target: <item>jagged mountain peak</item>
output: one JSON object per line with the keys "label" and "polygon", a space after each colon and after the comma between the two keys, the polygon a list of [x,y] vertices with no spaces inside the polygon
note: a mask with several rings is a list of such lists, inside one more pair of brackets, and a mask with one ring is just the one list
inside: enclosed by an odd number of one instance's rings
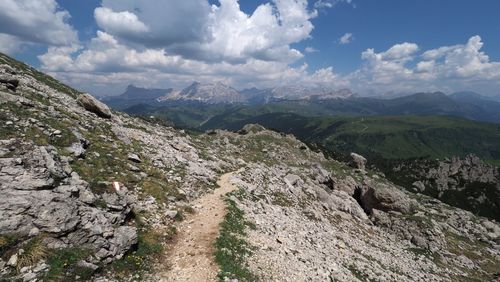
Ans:
{"label": "jagged mountain peak", "polygon": [[195,81],[190,85],[182,90],[173,94],[165,99],[169,100],[181,100],[194,101],[206,103],[210,104],[223,103],[241,103],[245,102],[245,99],[241,93],[232,87],[227,85],[220,81],[212,83],[203,83]]}

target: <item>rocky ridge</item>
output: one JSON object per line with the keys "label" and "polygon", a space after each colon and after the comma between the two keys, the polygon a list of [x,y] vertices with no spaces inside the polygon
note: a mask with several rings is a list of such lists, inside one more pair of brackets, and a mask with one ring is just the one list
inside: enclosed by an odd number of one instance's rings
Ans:
{"label": "rocky ridge", "polygon": [[[327,158],[311,149],[291,135],[284,135],[252,124],[239,133],[216,130],[202,134],[191,134],[117,112],[109,112],[109,117],[103,116],[77,102],[83,94],[1,54],[0,74],[17,83],[0,81],[0,190],[4,196],[0,201],[0,275],[1,279],[33,281],[42,279],[63,281],[81,279],[101,281],[128,280],[159,281],[158,273],[171,263],[163,248],[175,241],[176,222],[183,219],[183,213],[196,211],[193,200],[216,188],[217,179],[224,173],[234,171],[232,181],[239,189],[229,195],[227,201],[242,219],[238,226],[246,226],[236,238],[238,244],[218,249],[216,254],[233,265],[219,264],[221,279],[294,281],[313,280],[366,281],[426,281],[489,280],[498,278],[500,231],[498,223],[449,206],[433,199],[407,192],[377,174],[363,169],[366,160],[356,155],[356,168]],[[244,277],[232,269],[242,269],[253,275]],[[233,246],[245,252],[231,251]]]}
{"label": "rocky ridge", "polygon": [[442,160],[425,160],[405,161],[393,168],[396,180],[398,180],[412,191],[432,196],[453,205],[493,219],[500,220],[500,216],[498,213],[500,206],[500,171],[498,167],[484,163],[476,156],[471,154],[463,158],[454,158]]}

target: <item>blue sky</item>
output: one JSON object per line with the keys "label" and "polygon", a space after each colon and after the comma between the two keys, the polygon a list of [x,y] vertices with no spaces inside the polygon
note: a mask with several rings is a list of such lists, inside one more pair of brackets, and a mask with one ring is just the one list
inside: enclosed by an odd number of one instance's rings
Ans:
{"label": "blue sky", "polygon": [[[0,49],[61,79],[73,86],[100,95],[117,94],[129,83],[147,87],[182,87],[193,81],[222,81],[240,88],[255,86],[270,87],[276,84],[318,84],[334,88],[350,88],[363,95],[393,92],[440,91],[448,92],[470,90],[490,95],[500,95],[500,30],[500,2],[492,0],[472,1],[440,0],[399,1],[379,0],[271,0],[267,1],[233,0],[214,1],[200,0],[179,1],[169,0],[83,0],[7,0],[0,3]],[[22,21],[23,13],[33,18],[32,22]],[[2,9],[2,3],[11,5]]]}

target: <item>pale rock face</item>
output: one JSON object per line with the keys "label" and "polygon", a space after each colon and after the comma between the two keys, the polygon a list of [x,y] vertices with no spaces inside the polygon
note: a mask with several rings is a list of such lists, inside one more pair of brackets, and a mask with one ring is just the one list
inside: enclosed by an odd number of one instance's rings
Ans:
{"label": "pale rock face", "polygon": [[[31,237],[36,236],[41,232],[55,236],[47,240],[47,245],[60,246],[86,246],[92,249],[108,248],[102,252],[103,258],[110,259],[121,255],[137,241],[135,227],[127,227],[126,232],[115,225],[123,224],[130,210],[130,203],[126,192],[111,195],[105,194],[101,196],[108,205],[106,210],[94,207],[94,202],[98,197],[90,191],[86,182],[80,179],[77,173],[66,174],[63,169],[64,164],[59,160],[53,147],[25,146],[25,151],[15,152],[23,158],[0,158],[1,167],[0,172],[0,190],[3,195],[0,199],[0,235],[14,233],[22,237]],[[108,242],[104,230],[109,231],[115,241]]]}
{"label": "pale rock face", "polygon": [[196,82],[179,92],[173,92],[161,99],[165,101],[174,100],[195,101],[212,104],[219,103],[225,103],[229,104],[236,103],[245,103],[245,98],[242,94],[235,89],[231,87],[219,82],[215,83],[200,83]]}

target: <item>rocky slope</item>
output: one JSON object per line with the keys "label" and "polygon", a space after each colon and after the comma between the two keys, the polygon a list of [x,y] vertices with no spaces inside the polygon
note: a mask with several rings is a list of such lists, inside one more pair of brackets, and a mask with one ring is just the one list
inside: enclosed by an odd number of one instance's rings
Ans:
{"label": "rocky slope", "polygon": [[215,184],[217,173],[226,164],[200,159],[200,152],[190,145],[189,136],[180,132],[110,111],[106,106],[87,94],[81,94],[22,64],[1,54],[0,61],[0,140],[0,190],[3,196],[0,200],[0,265],[2,278],[31,280],[38,276],[48,280],[62,280],[83,277],[107,264],[123,259],[111,267],[118,272],[145,268],[144,257],[155,253],[161,246],[163,238],[171,236],[173,219],[166,213],[173,203],[199,195]]}
{"label": "rocky slope", "polygon": [[227,212],[214,248],[220,279],[294,281],[312,280],[355,281],[444,281],[497,279],[500,266],[500,227],[497,223],[426,197],[407,192],[376,174],[364,170],[364,159],[356,155],[351,166],[324,157],[290,135],[279,134],[255,125],[248,125],[239,134],[218,130],[200,134],[190,134],[161,125],[160,121],[135,118],[109,109],[89,95],[84,95],[4,55],[0,55],[0,190],[3,196],[0,200],[0,279],[33,281],[37,279],[61,281],[76,280],[135,280],[158,281],[172,263],[165,248],[179,240],[175,229],[184,214],[204,210],[192,205],[195,199],[217,188],[216,182],[223,173],[233,172],[232,184],[240,189],[226,196]]}
{"label": "rocky slope", "polygon": [[[465,211],[451,207],[431,198],[404,192],[380,176],[363,170],[359,160],[353,161],[354,168],[325,158],[321,155],[308,151],[295,138],[265,131],[256,132],[248,130],[247,138],[261,144],[261,153],[254,158],[262,158],[260,162],[248,163],[236,182],[241,190],[230,198],[244,213],[249,223],[247,240],[252,246],[252,254],[247,260],[249,270],[262,281],[303,281],[308,280],[329,281],[454,281],[489,280],[495,277],[499,263],[498,250],[499,228],[498,224]],[[227,155],[236,154],[241,147],[235,147],[230,144],[240,144],[242,137],[219,131],[220,141],[228,143],[225,150]]]}

